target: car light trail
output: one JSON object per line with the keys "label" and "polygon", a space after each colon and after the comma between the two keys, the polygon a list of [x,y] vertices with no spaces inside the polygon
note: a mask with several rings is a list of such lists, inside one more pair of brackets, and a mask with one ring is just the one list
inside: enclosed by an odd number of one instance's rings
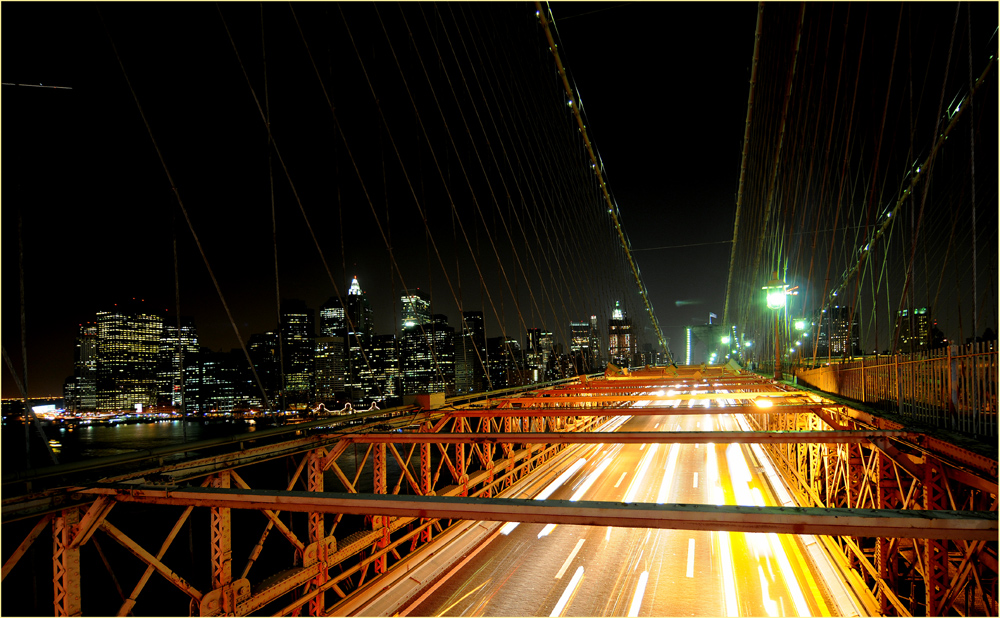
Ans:
{"label": "car light trail", "polygon": [[663,504],[668,501],[669,495],[676,466],[678,451],[678,444],[675,443],[670,446],[667,463],[657,498],[657,504]]}
{"label": "car light trail", "polygon": [[556,605],[550,614],[550,617],[560,616],[566,605],[573,594],[584,573],[584,569],[581,565],[576,571]]}
{"label": "car light trail", "polygon": [[[570,468],[565,471],[533,499],[538,500],[545,500],[557,489],[561,486],[588,461],[582,458],[576,461]],[[500,530],[501,534],[508,535],[518,526],[520,522],[507,522]]]}
{"label": "car light trail", "polygon": [[578,501],[591,487],[600,475],[604,472],[611,462],[610,460],[606,459],[600,464],[598,468],[587,477],[570,499],[570,501]]}
{"label": "car light trail", "polygon": [[[739,615],[736,589],[729,532],[717,532],[722,564],[723,584],[725,595],[726,617],[735,617]],[[718,505],[724,505],[724,496],[720,482],[717,458],[714,444],[710,442],[707,446],[707,462],[706,469],[709,476],[709,483],[711,499]]]}
{"label": "car light trail", "polygon": [[657,450],[658,444],[653,444],[643,459],[639,471],[632,482],[625,498],[624,503],[632,502],[641,485],[642,480],[652,460],[653,456]]}
{"label": "car light trail", "polygon": [[629,609],[628,616],[631,617],[637,617],[639,611],[648,578],[648,571],[643,571],[640,575],[632,601]]}

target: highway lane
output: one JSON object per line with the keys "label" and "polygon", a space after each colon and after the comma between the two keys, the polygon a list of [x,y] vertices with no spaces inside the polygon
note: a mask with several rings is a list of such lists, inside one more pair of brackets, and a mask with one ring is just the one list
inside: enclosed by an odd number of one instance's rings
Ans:
{"label": "highway lane", "polygon": [[[487,547],[416,607],[410,608],[409,615],[623,615],[767,616],[824,615],[830,610],[794,539],[773,535],[511,523]],[[750,450],[737,445],[654,444],[646,445],[598,445],[582,450],[580,459],[548,489],[552,498],[636,502],[723,504],[773,504],[757,472]],[[620,427],[624,431],[737,429],[732,417],[703,415],[632,417]],[[683,401],[673,405],[705,405],[700,402]]]}

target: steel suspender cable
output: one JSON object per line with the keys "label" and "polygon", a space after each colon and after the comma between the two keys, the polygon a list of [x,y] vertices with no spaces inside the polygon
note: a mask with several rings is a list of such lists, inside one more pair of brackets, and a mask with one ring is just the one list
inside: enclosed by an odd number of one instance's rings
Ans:
{"label": "steel suspender cable", "polygon": [[579,105],[573,104],[577,97],[569,83],[566,71],[558,52],[546,14],[540,2],[536,0],[535,4],[538,16],[543,27],[565,89],[587,151],[591,161],[603,195],[629,265],[633,274],[651,323],[670,364],[675,364],[672,355],[656,318],[645,287],[636,264],[631,254],[629,245],[619,220],[616,206],[609,193],[601,172],[602,167],[590,141],[584,124]]}

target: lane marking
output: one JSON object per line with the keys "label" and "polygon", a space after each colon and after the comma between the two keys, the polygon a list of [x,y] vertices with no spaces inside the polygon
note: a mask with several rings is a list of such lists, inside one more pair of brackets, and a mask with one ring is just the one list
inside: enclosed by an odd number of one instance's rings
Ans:
{"label": "lane marking", "polygon": [[648,577],[648,571],[643,571],[640,576],[635,591],[628,614],[629,617],[637,617],[640,608]]}
{"label": "lane marking", "polygon": [[640,447],[640,451],[644,450],[644,449],[646,445],[644,444],[643,443]]}
{"label": "lane marking", "polygon": [[581,538],[576,545],[560,569],[555,576],[555,579],[561,579],[586,540],[585,538]]}
{"label": "lane marking", "polygon": [[654,425],[654,429],[657,429],[659,425],[659,423],[657,423]]}
{"label": "lane marking", "polygon": [[611,528],[609,525],[607,528],[605,540],[608,541],[610,541]]}
{"label": "lane marking", "polygon": [[628,472],[623,472],[619,480],[618,481],[614,486],[614,488],[618,488],[624,479],[627,473]]}
{"label": "lane marking", "polygon": [[694,471],[693,478],[693,488],[698,488],[698,473]]}
{"label": "lane marking", "polygon": [[687,564],[686,577],[690,578],[694,578],[694,562],[695,542],[694,538],[689,539],[688,548]]}

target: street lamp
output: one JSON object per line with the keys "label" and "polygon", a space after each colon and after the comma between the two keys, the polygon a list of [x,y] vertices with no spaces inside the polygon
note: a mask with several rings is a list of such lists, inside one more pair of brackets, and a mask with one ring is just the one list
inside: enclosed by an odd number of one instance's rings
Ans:
{"label": "street lamp", "polygon": [[780,325],[781,309],[785,308],[787,286],[778,276],[778,271],[774,271],[772,278],[767,285],[762,288],[766,293],[766,300],[768,308],[774,310],[774,347],[775,353],[774,374],[775,380],[781,380],[782,378],[780,335]]}

